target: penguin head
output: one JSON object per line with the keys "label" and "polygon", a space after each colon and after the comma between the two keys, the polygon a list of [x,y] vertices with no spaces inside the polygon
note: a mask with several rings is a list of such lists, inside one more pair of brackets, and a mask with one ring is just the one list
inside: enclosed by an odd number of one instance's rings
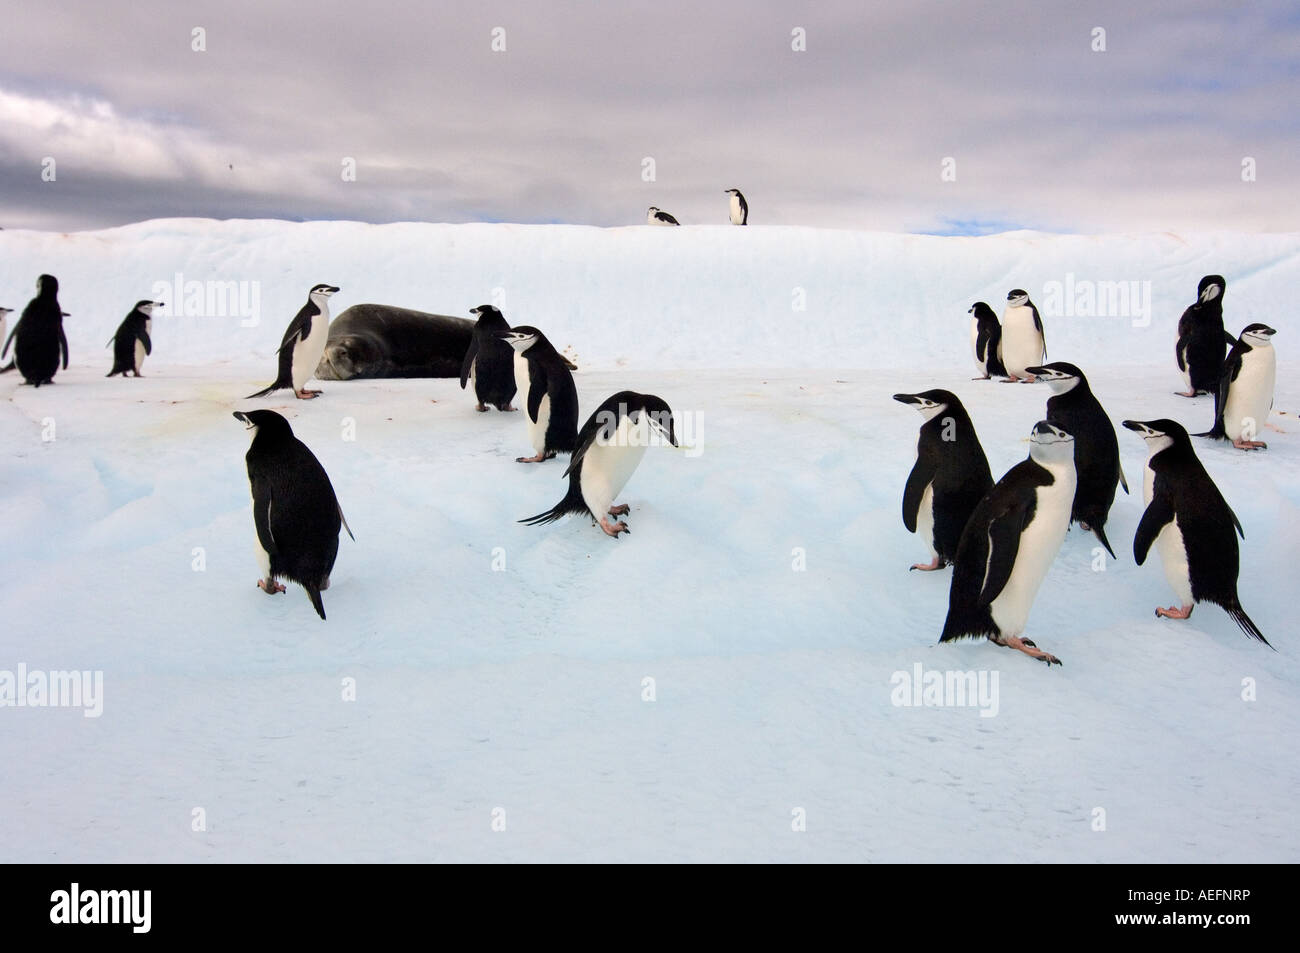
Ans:
{"label": "penguin head", "polygon": [[1261,323],[1252,323],[1242,330],[1240,337],[1253,348],[1266,347],[1271,346],[1271,337],[1276,333],[1275,329]]}
{"label": "penguin head", "polygon": [[160,308],[164,306],[162,302],[157,302],[146,299],[137,302],[135,306],[134,310],[142,313],[147,317],[151,317],[155,308]]}
{"label": "penguin head", "polygon": [[281,415],[271,410],[255,410],[244,412],[234,412],[233,416],[246,424],[246,429],[250,431],[254,440],[265,439],[275,440],[292,437],[292,431],[288,421]]}
{"label": "penguin head", "polygon": [[996,315],[990,306],[986,302],[980,301],[972,305],[968,312],[978,320],[989,318],[996,320]]}
{"label": "penguin head", "polygon": [[1198,302],[1204,304],[1221,297],[1226,289],[1226,281],[1221,275],[1205,275],[1198,284]]}
{"label": "penguin head", "polygon": [[653,217],[661,211],[658,207],[650,206],[647,213],[649,217]]}
{"label": "penguin head", "polygon": [[737,189],[733,188],[725,191],[724,195],[725,194],[737,197],[741,197],[741,192]]}
{"label": "penguin head", "polygon": [[58,280],[53,275],[43,274],[37,278],[37,289],[39,297],[52,297],[58,294]]}
{"label": "penguin head", "polygon": [[509,330],[509,325],[498,308],[489,304],[484,304],[471,309],[469,313],[478,317],[478,325],[486,330]]}
{"label": "penguin head", "polygon": [[675,447],[679,446],[676,439],[673,413],[667,402],[655,395],[646,395],[632,394],[638,403],[628,405],[628,411],[636,422],[644,415],[648,423],[651,433]]}
{"label": "penguin head", "polygon": [[1135,432],[1147,442],[1148,449],[1154,454],[1177,443],[1189,444],[1190,440],[1186,430],[1178,423],[1169,419],[1156,419],[1147,421],[1123,420],[1122,426]]}
{"label": "penguin head", "polygon": [[1026,368],[1026,373],[1035,375],[1048,383],[1054,393],[1062,394],[1074,389],[1082,383],[1086,385],[1086,378],[1081,370],[1077,366],[1067,362],[1055,362],[1045,365]]}
{"label": "penguin head", "polygon": [[0,307],[0,318],[10,313],[12,313],[13,309],[5,307]]}
{"label": "penguin head", "polygon": [[947,390],[935,389],[915,394],[894,394],[892,399],[912,406],[928,421],[946,411],[950,407],[959,403],[956,396]]}
{"label": "penguin head", "polygon": [[1041,463],[1058,463],[1066,461],[1073,461],[1074,449],[1074,437],[1066,431],[1046,421],[1038,421],[1030,434],[1030,457]]}
{"label": "penguin head", "polygon": [[311,290],[309,294],[309,298],[327,301],[329,297],[340,290],[339,287],[326,284],[317,284]]}
{"label": "penguin head", "polygon": [[1012,289],[1007,296],[1007,302],[1010,307],[1019,307],[1026,306],[1029,302],[1029,296],[1027,292],[1022,289]]}
{"label": "penguin head", "polygon": [[519,326],[511,330],[497,332],[497,334],[517,352],[523,354],[544,338],[539,330],[530,326]]}

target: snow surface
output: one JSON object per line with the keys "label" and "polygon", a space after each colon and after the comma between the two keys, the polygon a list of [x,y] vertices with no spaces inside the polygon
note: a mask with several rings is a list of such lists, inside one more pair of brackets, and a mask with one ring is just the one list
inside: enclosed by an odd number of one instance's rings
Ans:
{"label": "snow surface", "polygon": [[[0,303],[22,309],[41,271],[59,276],[73,366],[39,392],[1,376],[0,669],[103,670],[103,716],[62,709],[0,707],[0,852],[11,861],[485,860],[1296,861],[1300,853],[1291,800],[1300,784],[1300,668],[1287,596],[1297,581],[1300,438],[1295,362],[1300,235],[920,237],[792,228],[463,226],[165,220],[87,234],[0,231]],[[996,476],[1024,457],[1047,387],[971,382],[967,307],[1023,286],[1038,302],[1049,280],[1151,280],[1152,319],[1045,317],[1050,358],[1078,362],[1114,419],[1171,416],[1198,430],[1210,425],[1211,403],[1174,397],[1173,325],[1207,272],[1224,273],[1229,330],[1259,319],[1277,328],[1280,369],[1269,451],[1251,455],[1199,440],[1198,452],[1243,523],[1241,598],[1277,653],[1244,637],[1218,608],[1203,604],[1187,623],[1153,618],[1172,598],[1157,561],[1135,567],[1130,542],[1141,512],[1142,441],[1120,430],[1123,463],[1136,496],[1118,498],[1107,528],[1121,558],[1094,572],[1093,538],[1074,529],[1047,577],[1025,633],[1065,662],[1055,669],[982,641],[938,647],[950,573],[908,573],[927,554],[898,513],[921,417],[889,395],[946,386],[966,401]],[[271,381],[278,338],[314,282],[340,284],[332,310],[369,300],[459,315],[497,295],[508,321],[535,324],[576,355],[583,416],[618,388],[658,393],[696,426],[694,450],[651,449],[624,492],[632,535],[615,542],[578,518],[537,529],[516,524],[561,499],[563,463],[515,464],[528,449],[520,414],[477,414],[455,380],[323,382],[319,401],[238,399]],[[277,408],[328,469],[357,540],[343,539],[322,623],[298,586],[273,599],[257,591],[243,430],[232,410]],[[109,380],[106,341],[131,305],[180,271],[186,280],[259,282],[262,320],[158,313],[144,380]],[[924,669],[997,672],[999,710],[894,706],[892,674]],[[355,678],[356,701],[342,701],[342,679]]]}

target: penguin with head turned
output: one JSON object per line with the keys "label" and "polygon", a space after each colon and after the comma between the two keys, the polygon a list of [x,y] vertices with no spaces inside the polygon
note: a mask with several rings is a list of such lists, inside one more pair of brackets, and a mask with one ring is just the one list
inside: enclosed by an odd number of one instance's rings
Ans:
{"label": "penguin with head turned", "polygon": [[286,329],[278,352],[278,372],[276,380],[266,388],[251,395],[246,399],[261,397],[278,389],[292,388],[298,399],[311,399],[319,396],[322,391],[305,389],[306,382],[313,376],[323,354],[327,342],[330,317],[328,302],[330,297],[341,289],[336,286],[318,283],[310,290],[308,299]]}
{"label": "penguin with head turned", "polygon": [[931,563],[911,565],[912,570],[935,571],[954,561],[963,530],[976,506],[993,485],[989,464],[968,414],[956,395],[946,390],[931,390],[916,394],[894,394],[893,399],[915,408],[924,418],[917,443],[917,458],[906,483],[902,503],[903,522],[908,531],[919,535],[931,553]]}
{"label": "penguin with head turned", "polygon": [[564,475],[569,479],[569,488],[564,498],[551,510],[520,521],[529,525],[547,524],[569,514],[587,514],[607,535],[617,539],[620,533],[631,533],[625,521],[608,519],[626,515],[630,509],[627,504],[614,505],[614,501],[636,469],[649,446],[660,441],[677,447],[672,409],[661,397],[623,390],[606,399],[589,418],[579,433],[569,466]]}
{"label": "penguin with head turned", "polygon": [[1007,296],[1007,304],[1002,321],[1001,357],[1007,377],[1006,382],[1021,382],[1032,383],[1035,378],[1028,369],[1046,360],[1045,333],[1039,312],[1026,291],[1014,288]]}
{"label": "penguin with head turned", "polygon": [[1002,361],[1002,328],[995,313],[987,303],[981,301],[975,303],[967,312],[972,315],[971,324],[971,342],[976,364],[982,375],[976,380],[988,380],[992,375],[1006,376],[1006,370]]}
{"label": "penguin with head turned", "polygon": [[46,274],[39,277],[37,283],[38,294],[27,305],[0,352],[0,360],[8,351],[11,342],[14,346],[14,364],[26,382],[36,387],[52,383],[58,369],[61,355],[63,370],[68,368],[68,347],[62,321],[64,315],[57,300],[58,282],[54,276]]}
{"label": "penguin with head turned", "polygon": [[529,326],[518,326],[511,330],[496,332],[526,363],[527,376],[526,387],[520,386],[520,397],[525,408],[529,438],[535,452],[534,457],[518,457],[516,462],[535,463],[554,457],[558,453],[573,453],[577,438],[578,402],[576,388],[568,364],[539,329]]}
{"label": "penguin with head turned", "polygon": [[512,401],[517,391],[514,369],[515,351],[500,337],[500,332],[510,331],[510,327],[499,310],[491,305],[484,304],[470,310],[477,318],[470,344],[463,361],[460,380],[460,387],[465,390],[468,380],[473,379],[477,400],[476,411],[486,412],[490,403],[500,411],[513,411]]}
{"label": "penguin with head turned", "polygon": [[1076,484],[1073,437],[1055,425],[1040,420],[1030,435],[1030,456],[1007,472],[977,505],[964,530],[958,548],[950,590],[949,607],[940,642],[970,637],[986,637],[998,645],[1014,648],[1050,665],[1061,661],[1022,637],[1036,595],[1067,534]]}
{"label": "penguin with head turned", "polygon": [[1222,307],[1227,281],[1222,275],[1206,275],[1198,282],[1197,301],[1187,308],[1179,320],[1177,328],[1176,360],[1186,388],[1180,396],[1191,397],[1214,391],[1222,374],[1226,346],[1233,344],[1234,340],[1225,331]]}
{"label": "penguin with head turned", "polygon": [[1071,516],[1072,521],[1093,532],[1112,558],[1117,558],[1103,530],[1118,486],[1129,492],[1121,464],[1117,437],[1112,422],[1093,393],[1083,372],[1068,361],[1027,368],[1029,372],[1048,382],[1054,394],[1047,402],[1046,420],[1073,435],[1077,483]]}
{"label": "penguin with head turned", "polygon": [[279,577],[301,584],[322,621],[326,617],[320,593],[328,588],[338,549],[341,526],[351,534],[328,476],[312,451],[296,438],[286,418],[273,411],[235,412],[233,416],[246,424],[253,436],[246,458],[255,526],[255,550],[263,576],[257,584],[268,595],[286,591]]}
{"label": "penguin with head turned", "polygon": [[1154,543],[1169,583],[1181,604],[1154,610],[1157,617],[1187,619],[1198,602],[1207,601],[1221,606],[1246,635],[1269,644],[1242,607],[1238,597],[1239,552],[1237,536],[1245,537],[1239,521],[1198,459],[1185,428],[1170,419],[1142,421],[1125,420],[1122,425],[1145,439],[1149,452],[1144,472],[1144,499],[1147,504],[1134,537],[1134,559],[1141,566]]}
{"label": "penguin with head turned", "polygon": [[1273,404],[1276,375],[1276,353],[1271,341],[1276,330],[1262,323],[1252,323],[1242,330],[1225,361],[1215,392],[1215,421],[1212,429],[1197,436],[1231,440],[1236,448],[1244,450],[1266,449],[1266,443],[1255,438],[1265,425]]}
{"label": "penguin with head turned", "polygon": [[146,356],[152,353],[151,335],[153,310],[162,307],[162,303],[145,299],[137,302],[133,309],[121,323],[115,335],[108,343],[113,346],[114,362],[108,377],[121,373],[125,378],[129,372],[138,378]]}

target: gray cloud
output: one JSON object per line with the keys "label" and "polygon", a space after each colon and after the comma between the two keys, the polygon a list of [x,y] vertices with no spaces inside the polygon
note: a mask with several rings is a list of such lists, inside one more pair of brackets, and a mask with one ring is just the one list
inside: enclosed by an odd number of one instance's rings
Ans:
{"label": "gray cloud", "polygon": [[[141,0],[126,10],[58,1],[14,10],[6,34],[40,39],[14,45],[0,66],[0,191],[5,227],[88,228],[168,215],[633,224],[655,203],[687,222],[725,223],[725,187],[741,187],[750,199],[753,222],[920,231],[975,231],[1011,226],[1084,231],[1195,229],[1292,230],[1300,193],[1296,142],[1300,17],[1283,2],[1228,7],[1198,0],[1152,11],[1112,2],[1054,11],[1032,3],[921,2],[881,13],[856,2],[690,4],[678,2],[595,4],[341,4],[310,8],[280,0],[187,5]],[[58,181],[41,182],[39,163],[47,155],[58,161]],[[207,29],[207,52],[190,50],[191,29]],[[345,155],[359,163],[356,183],[339,177]],[[792,28],[807,30],[807,52],[791,51]],[[506,53],[490,50],[492,28],[506,29]],[[1257,161],[1258,181],[1241,182],[1244,156]],[[1107,52],[1091,51],[1091,30],[1105,28]],[[940,162],[955,158],[957,181],[940,181]],[[655,158],[658,181],[642,182],[641,161]]]}

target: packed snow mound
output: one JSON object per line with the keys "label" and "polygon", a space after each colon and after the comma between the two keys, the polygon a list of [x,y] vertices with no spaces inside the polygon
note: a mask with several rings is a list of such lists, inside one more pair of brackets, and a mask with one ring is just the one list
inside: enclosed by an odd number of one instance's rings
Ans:
{"label": "packed snow mound", "polygon": [[461,316],[480,303],[497,303],[511,323],[536,325],[590,368],[896,367],[947,368],[968,364],[967,308],[984,299],[1001,315],[1009,289],[1027,289],[1044,317],[1050,358],[1089,364],[1141,365],[1171,354],[1175,324],[1206,272],[1226,275],[1225,316],[1230,332],[1260,320],[1282,331],[1279,344],[1300,327],[1292,301],[1300,280],[1300,234],[1079,236],[1023,232],[962,238],[788,227],[693,226],[604,228],[552,225],[238,221],[170,219],[81,234],[0,231],[0,305],[22,309],[42,271],[58,276],[73,359],[98,352],[137,299],[164,299],[152,336],[161,360],[207,366],[271,353],[313,284],[326,281],[342,287],[330,306],[335,315],[351,304],[371,302]]}

